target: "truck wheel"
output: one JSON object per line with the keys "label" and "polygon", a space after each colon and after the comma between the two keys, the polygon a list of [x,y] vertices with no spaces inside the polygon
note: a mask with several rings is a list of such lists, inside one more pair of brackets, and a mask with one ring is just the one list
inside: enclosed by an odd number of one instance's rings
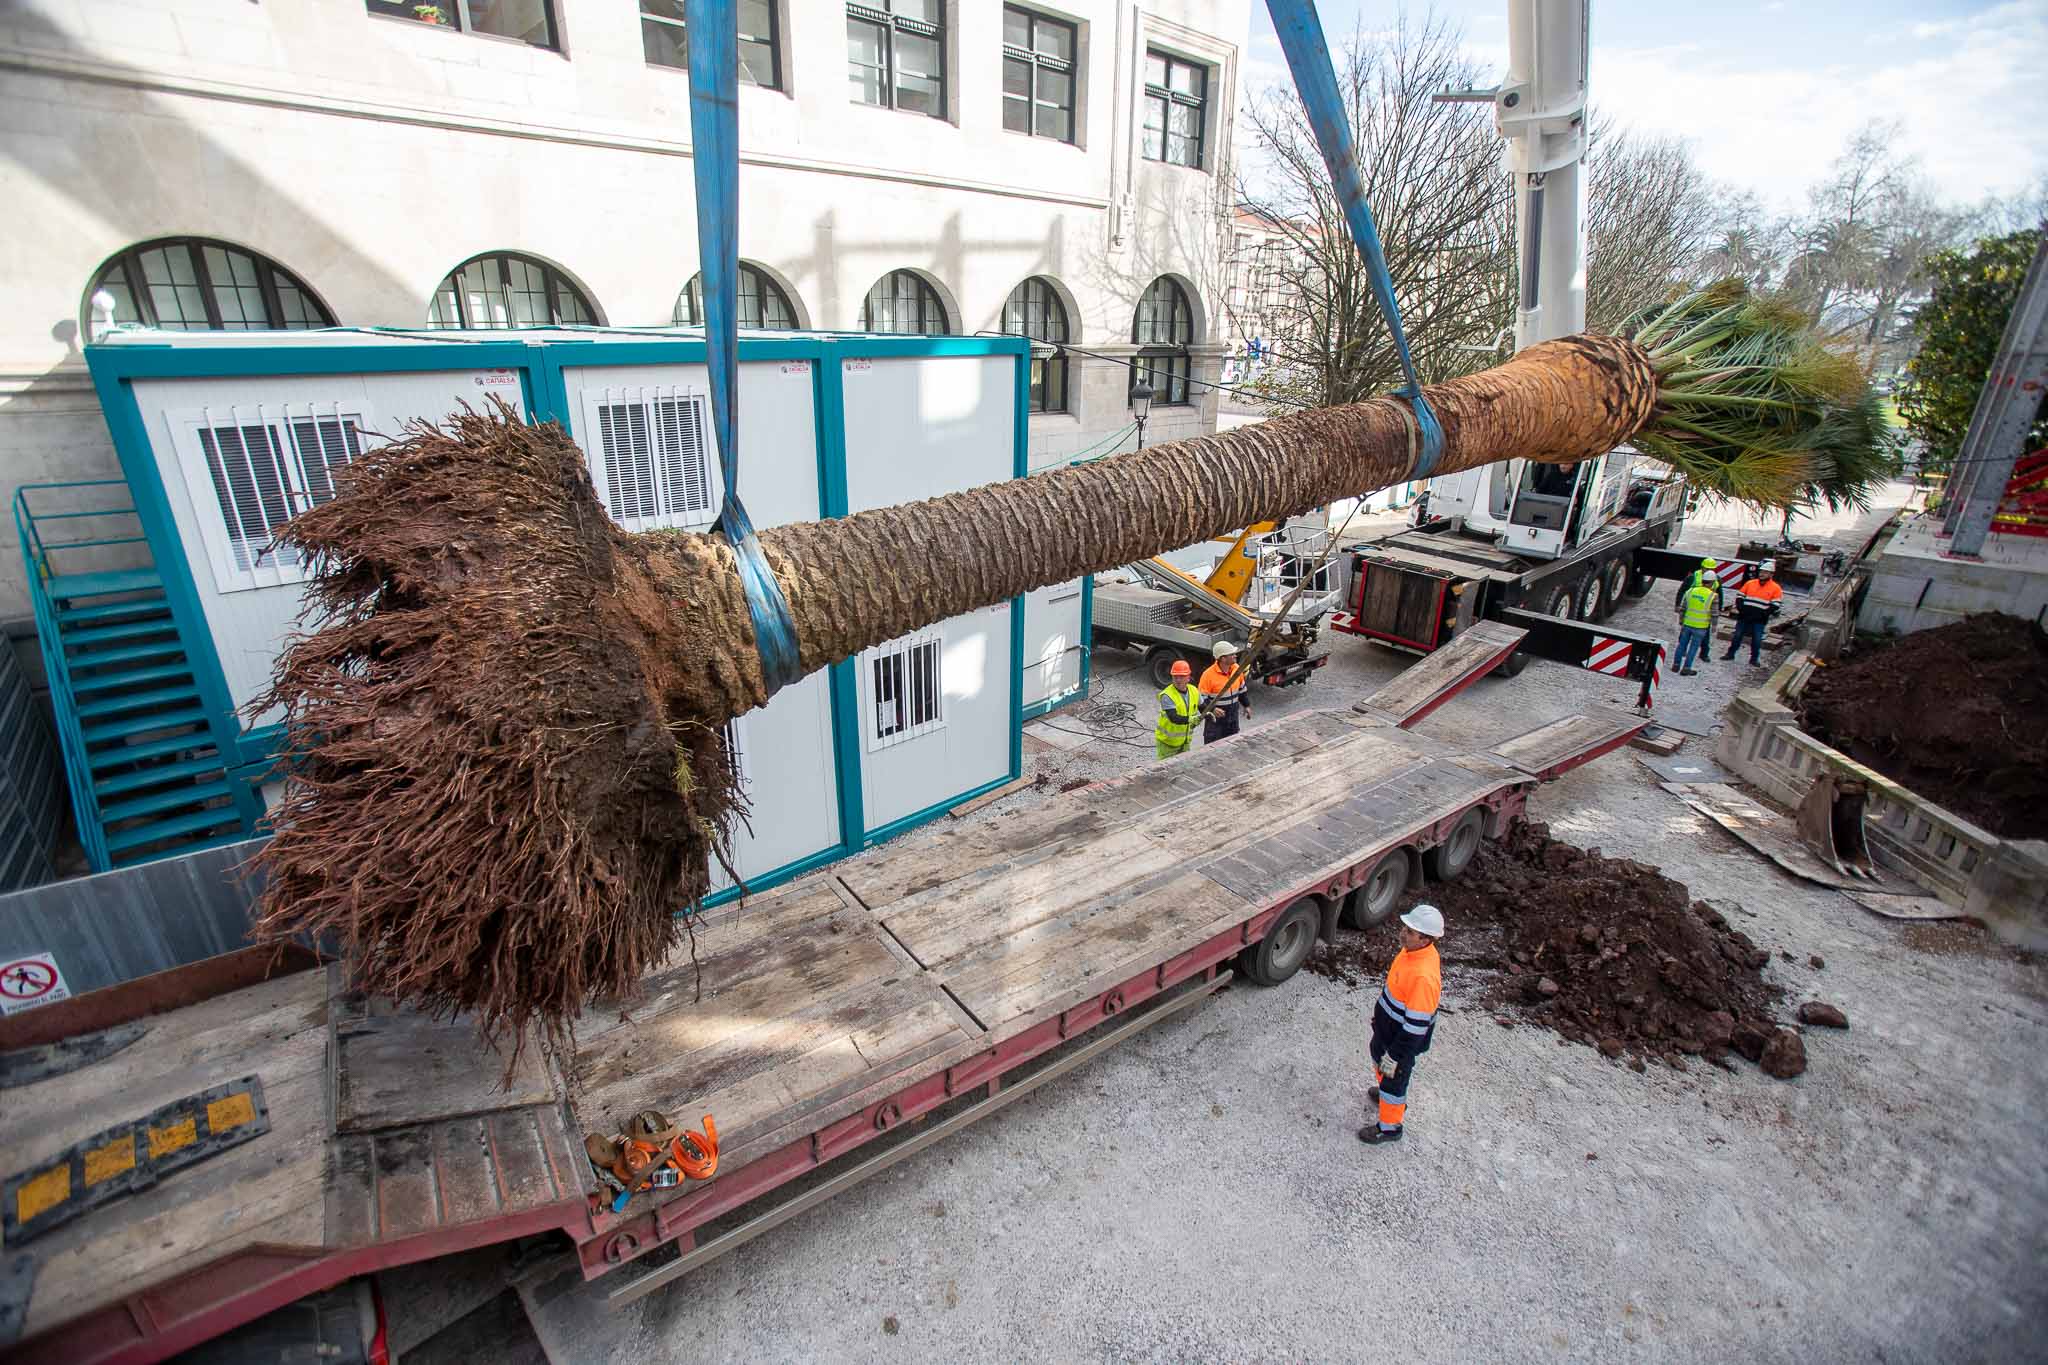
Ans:
{"label": "truck wheel", "polygon": [[1604,622],[1623,602],[1629,574],[1627,561],[1620,557],[1616,557],[1603,566],[1600,575],[1600,603],[1596,619]]}
{"label": "truck wheel", "polygon": [[1278,986],[1296,973],[1306,961],[1313,950],[1321,923],[1320,905],[1314,896],[1304,896],[1282,911],[1259,942],[1248,949],[1245,956],[1246,974],[1254,984],[1266,987]]}
{"label": "truck wheel", "polygon": [[1541,614],[1563,619],[1570,619],[1577,585],[1574,581],[1561,581],[1549,587],[1543,599],[1544,605],[1541,609]]}
{"label": "truck wheel", "polygon": [[1471,864],[1484,840],[1485,818],[1483,810],[1475,807],[1466,811],[1441,842],[1424,853],[1425,869],[1433,879],[1442,882],[1454,881]]}
{"label": "truck wheel", "polygon": [[1178,651],[1164,645],[1154,645],[1146,651],[1145,661],[1155,687],[1162,690],[1172,683],[1171,671],[1174,663],[1181,657]]}
{"label": "truck wheel", "polygon": [[1626,591],[1631,598],[1640,598],[1648,594],[1656,581],[1654,576],[1636,569],[1631,565],[1628,572]]}
{"label": "truck wheel", "polygon": [[1410,870],[1406,848],[1396,848],[1384,854],[1362,883],[1347,895],[1341,921],[1348,927],[1363,931],[1383,921],[1391,915],[1408,883]]}
{"label": "truck wheel", "polygon": [[1572,609],[1572,619],[1591,623],[1598,618],[1601,598],[1601,585],[1600,574],[1597,569],[1589,572],[1580,582],[1574,591]]}

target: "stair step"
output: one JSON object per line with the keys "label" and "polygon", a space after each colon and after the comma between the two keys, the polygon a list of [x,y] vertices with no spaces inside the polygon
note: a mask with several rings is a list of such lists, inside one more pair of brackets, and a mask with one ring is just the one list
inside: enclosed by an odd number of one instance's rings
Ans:
{"label": "stair step", "polygon": [[[169,706],[198,700],[195,686],[188,685],[153,690],[106,698],[77,705],[76,712],[82,719],[117,714],[158,706]],[[131,729],[150,718],[138,717],[129,723]]]}
{"label": "stair step", "polygon": [[108,830],[105,835],[106,845],[110,853],[131,849],[185,834],[229,824],[239,825],[240,818],[235,808],[231,805],[197,812],[160,821],[154,821],[118,831]]}
{"label": "stair step", "polygon": [[177,788],[104,806],[99,810],[102,824],[111,825],[117,822],[174,810],[231,795],[233,789],[224,777],[220,780]]}
{"label": "stair step", "polygon": [[145,668],[131,669],[100,673],[72,674],[72,690],[74,694],[103,691],[114,688],[160,682],[191,676],[192,669],[189,663],[181,659],[174,662]]}
{"label": "stair step", "polygon": [[174,847],[149,852],[125,858],[118,856],[110,857],[110,864],[115,867],[125,867],[169,857],[182,856],[208,849],[241,843],[258,836],[239,826],[232,831],[193,842],[182,842]]}
{"label": "stair step", "polygon": [[[87,745],[189,724],[206,724],[208,717],[203,707],[195,706],[145,717],[132,717],[81,728],[82,739]],[[211,746],[213,742],[210,733],[203,731],[191,737],[186,747]],[[100,759],[96,754],[92,760],[96,765]],[[127,758],[130,751],[123,751],[123,759]]]}
{"label": "stair step", "polygon": [[[162,738],[138,744],[117,745],[89,753],[88,762],[96,772],[187,750],[202,750],[213,756],[216,766],[222,766],[210,732],[202,731],[197,733]],[[118,727],[118,734],[128,734],[128,727]]]}
{"label": "stair step", "polygon": [[135,616],[145,613],[166,618],[167,625],[170,607],[166,598],[158,596],[79,607],[57,608],[54,613],[60,625],[69,623],[103,621]]}
{"label": "stair step", "polygon": [[60,631],[61,642],[68,647],[94,645],[160,635],[170,636],[175,640],[175,623],[169,618],[166,607],[157,619],[131,622],[102,627],[91,627]]}
{"label": "stair step", "polygon": [[157,642],[102,649],[68,655],[65,661],[66,668],[76,676],[77,669],[100,668],[170,655],[183,655],[182,645],[174,635]]}
{"label": "stair step", "polygon": [[42,581],[45,591],[53,600],[163,589],[162,580],[156,569],[54,575]]}
{"label": "stair step", "polygon": [[94,783],[94,793],[101,799],[122,793],[185,780],[209,773],[218,773],[224,770],[223,760],[216,754],[204,757],[181,760],[144,767],[105,778]]}

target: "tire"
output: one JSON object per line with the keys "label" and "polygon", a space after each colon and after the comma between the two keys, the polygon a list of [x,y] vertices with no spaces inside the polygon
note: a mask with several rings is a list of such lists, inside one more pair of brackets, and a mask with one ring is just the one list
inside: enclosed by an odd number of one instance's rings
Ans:
{"label": "tire", "polygon": [[1541,614],[1563,619],[1572,619],[1572,606],[1576,597],[1577,585],[1575,581],[1566,580],[1555,583],[1544,589],[1543,606],[1539,609]]}
{"label": "tire", "polygon": [[1181,658],[1180,653],[1167,645],[1155,645],[1146,650],[1145,661],[1151,678],[1156,688],[1163,690],[1172,683],[1171,671],[1173,664]]}
{"label": "tire", "polygon": [[1596,620],[1605,621],[1624,601],[1629,575],[1628,562],[1623,558],[1618,556],[1604,564],[1600,574],[1600,605]]}
{"label": "tire", "polygon": [[1482,809],[1475,807],[1466,811],[1441,841],[1423,854],[1425,869],[1432,879],[1441,882],[1453,881],[1467,869],[1476,856],[1485,839],[1485,815]]}
{"label": "tire", "polygon": [[1647,595],[1655,584],[1656,580],[1652,575],[1637,570],[1631,565],[1627,573],[1626,594],[1632,598],[1640,598]]}
{"label": "tire", "polygon": [[1600,574],[1597,569],[1587,573],[1574,590],[1572,606],[1572,619],[1589,623],[1598,619],[1601,600],[1601,585]]}
{"label": "tire", "polygon": [[1278,986],[1297,973],[1313,951],[1321,926],[1321,908],[1316,896],[1305,896],[1287,907],[1274,921],[1263,938],[1245,951],[1246,974],[1254,984],[1265,987]]}
{"label": "tire", "polygon": [[1519,647],[1492,670],[1492,675],[1505,679],[1511,679],[1519,676],[1527,667],[1530,656]]}
{"label": "tire", "polygon": [[1409,881],[1410,869],[1406,848],[1395,848],[1382,856],[1362,883],[1347,895],[1341,918],[1346,927],[1364,931],[1390,917]]}

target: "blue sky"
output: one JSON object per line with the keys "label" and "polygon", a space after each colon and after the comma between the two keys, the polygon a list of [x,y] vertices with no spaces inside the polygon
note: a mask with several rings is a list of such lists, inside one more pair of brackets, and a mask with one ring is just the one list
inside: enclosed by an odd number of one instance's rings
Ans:
{"label": "blue sky", "polygon": [[[1872,119],[1901,121],[1903,145],[1944,198],[1965,203],[2017,190],[2048,172],[2048,0],[1862,0],[1594,0],[1590,89],[1595,105],[1625,126],[1686,137],[1711,178],[1755,191],[1780,210],[1796,208],[1858,125]],[[1507,0],[1436,0],[1434,10],[1460,27],[1470,53],[1496,78],[1505,68]],[[1358,27],[1388,29],[1401,7],[1394,0],[1319,0],[1325,31],[1337,43]],[[1262,0],[1253,0],[1248,85],[1285,79],[1285,68]],[[1429,11],[1426,0],[1406,5],[1412,19]]]}

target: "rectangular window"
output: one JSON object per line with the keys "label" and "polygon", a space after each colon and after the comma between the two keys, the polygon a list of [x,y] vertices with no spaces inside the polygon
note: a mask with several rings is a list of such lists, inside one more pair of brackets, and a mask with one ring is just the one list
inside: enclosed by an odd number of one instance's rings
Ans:
{"label": "rectangular window", "polygon": [[870,716],[869,750],[880,750],[933,731],[944,724],[941,668],[943,639],[940,628],[931,628],[880,647],[867,655]]}
{"label": "rectangular window", "polygon": [[430,3],[416,3],[412,0],[365,0],[368,13],[407,20],[431,26],[515,40],[550,49],[559,49],[552,0],[434,0]]}
{"label": "rectangular window", "polygon": [[[770,89],[780,89],[779,37],[774,0],[738,0],[738,81]],[[688,69],[688,50],[684,19],[685,0],[639,0],[644,58],[649,64]]]}
{"label": "rectangular window", "polygon": [[1155,407],[1189,404],[1191,357],[1185,351],[1173,354],[1153,354],[1142,352],[1136,357],[1132,370],[1132,388],[1142,381],[1153,389]]}
{"label": "rectangular window", "polygon": [[587,400],[598,448],[589,451],[593,482],[612,519],[627,531],[707,527],[714,518],[714,491],[711,479],[707,394],[668,389],[619,391],[609,389]]}
{"label": "rectangular window", "polygon": [[945,116],[945,41],[942,0],[865,0],[847,5],[849,91],[853,101],[941,118]]}
{"label": "rectangular window", "polygon": [[1146,55],[1145,106],[1143,150],[1144,158],[1199,169],[1204,165],[1203,151],[1209,68],[1150,49]]}
{"label": "rectangular window", "polygon": [[1011,131],[1068,142],[1074,141],[1074,110],[1076,27],[1011,5],[1004,8],[1003,89],[1004,127]]}
{"label": "rectangular window", "polygon": [[210,407],[171,415],[184,481],[212,559],[217,587],[225,592],[304,580],[306,571],[297,551],[277,543],[278,532],[291,517],[334,498],[339,472],[364,451],[366,419],[362,411],[334,403]]}

